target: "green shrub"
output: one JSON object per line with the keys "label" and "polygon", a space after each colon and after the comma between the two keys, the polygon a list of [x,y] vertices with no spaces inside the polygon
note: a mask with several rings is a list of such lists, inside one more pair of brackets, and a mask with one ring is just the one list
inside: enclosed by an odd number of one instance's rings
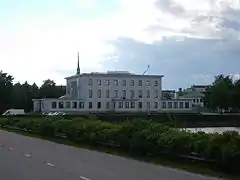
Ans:
{"label": "green shrub", "polygon": [[125,151],[144,156],[150,154],[157,156],[161,153],[165,152],[171,155],[191,154],[193,152],[198,154],[205,159],[216,161],[218,166],[225,167],[222,169],[230,169],[235,171],[233,172],[238,172],[237,168],[240,164],[240,135],[236,132],[227,132],[220,134],[216,133],[212,134],[207,134],[202,132],[194,133],[184,131],[147,120],[141,119],[126,120],[119,123],[113,123],[100,121],[100,120],[84,118],[78,118],[68,119],[60,117],[45,117],[32,119],[28,118],[8,117],[0,118],[0,125],[4,126],[7,125],[18,127],[23,129],[32,130],[32,132],[39,133],[44,136],[53,137],[57,135],[58,133],[65,134],[69,140],[80,143],[97,144],[104,142],[110,142],[120,146],[121,149]]}

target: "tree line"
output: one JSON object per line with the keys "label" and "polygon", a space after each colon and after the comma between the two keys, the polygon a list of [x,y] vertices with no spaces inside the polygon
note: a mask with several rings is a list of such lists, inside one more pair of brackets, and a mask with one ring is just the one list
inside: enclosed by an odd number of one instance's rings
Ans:
{"label": "tree line", "polygon": [[32,99],[45,98],[57,98],[65,94],[65,86],[57,86],[56,83],[52,80],[48,79],[43,81],[43,84],[39,87],[35,84],[37,83],[29,84],[26,80],[26,82],[22,84],[18,82],[19,83],[13,83],[14,78],[10,75],[9,74],[2,71],[0,71],[0,113],[3,113],[6,109],[13,108],[25,109],[26,112],[30,112],[33,108],[33,104]]}
{"label": "tree line", "polygon": [[205,103],[206,107],[211,108],[209,109],[215,110],[218,108],[223,109],[227,109],[225,108],[231,109],[236,112],[239,111],[240,107],[240,79],[236,80],[235,80],[230,76],[225,76],[222,74],[217,76],[216,75],[214,82],[210,85],[205,94]]}
{"label": "tree line", "polygon": [[[7,109],[12,108],[18,108],[25,109],[26,113],[33,109],[33,104],[32,99],[45,98],[57,98],[65,94],[65,86],[57,86],[53,80],[48,79],[43,81],[43,83],[39,88],[34,82],[31,86],[27,81],[23,84],[19,83],[13,83],[14,77],[0,70],[0,114]],[[209,87],[205,93],[205,100],[204,98],[205,106],[210,109],[215,110],[218,108],[230,108],[236,111],[240,109],[240,80],[233,80],[233,78],[229,76],[225,76],[221,74],[221,75],[216,76],[214,81]]]}

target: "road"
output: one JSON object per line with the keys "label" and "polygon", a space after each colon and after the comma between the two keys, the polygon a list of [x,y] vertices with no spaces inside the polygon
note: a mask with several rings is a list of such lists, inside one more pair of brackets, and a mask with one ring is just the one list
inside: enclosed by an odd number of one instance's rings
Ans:
{"label": "road", "polygon": [[168,180],[215,180],[217,179],[170,168],[146,163],[104,153],[87,150],[59,144],[44,140],[29,137],[5,131],[0,131],[0,179],[5,180],[64,180],[161,180],[159,179]]}

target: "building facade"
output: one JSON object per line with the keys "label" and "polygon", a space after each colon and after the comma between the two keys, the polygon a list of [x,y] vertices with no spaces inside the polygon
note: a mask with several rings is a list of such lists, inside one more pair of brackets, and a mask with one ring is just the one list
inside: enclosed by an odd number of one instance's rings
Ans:
{"label": "building facade", "polygon": [[54,112],[58,111],[65,112],[146,112],[175,111],[191,110],[192,104],[192,100],[186,99],[177,100],[175,99],[162,99],[162,81],[163,75],[138,75],[123,71],[109,71],[105,73],[80,73],[79,63],[78,62],[77,74],[66,78],[66,95],[57,99],[33,99],[34,107],[34,112]]}

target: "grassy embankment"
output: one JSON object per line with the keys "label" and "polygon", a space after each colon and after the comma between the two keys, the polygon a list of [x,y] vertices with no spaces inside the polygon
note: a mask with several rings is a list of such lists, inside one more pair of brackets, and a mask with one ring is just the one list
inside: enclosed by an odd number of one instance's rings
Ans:
{"label": "grassy embankment", "polygon": [[178,130],[158,123],[139,119],[117,123],[112,123],[95,120],[91,120],[82,118],[78,118],[70,120],[59,117],[57,118],[47,117],[32,119],[29,118],[10,117],[6,118],[0,118],[0,124],[2,128],[19,132],[29,135],[55,141],[62,143],[106,152],[135,158],[140,160],[149,161],[194,172],[209,174],[214,176],[233,177],[227,174],[236,174],[236,178],[239,178],[238,174],[240,165],[240,135],[235,132],[228,132],[221,134],[192,133]]}

